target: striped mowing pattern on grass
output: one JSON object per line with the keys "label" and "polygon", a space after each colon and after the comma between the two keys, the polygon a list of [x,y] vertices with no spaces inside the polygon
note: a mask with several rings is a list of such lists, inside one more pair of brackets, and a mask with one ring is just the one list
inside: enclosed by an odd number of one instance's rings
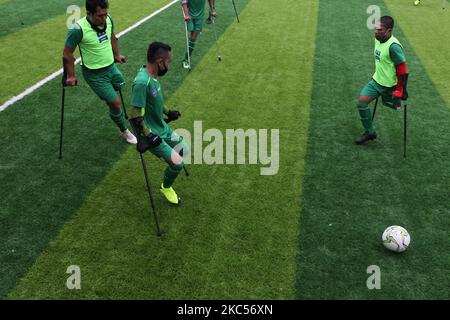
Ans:
{"label": "striped mowing pattern on grass", "polygon": [[[263,177],[259,175],[259,166],[192,165],[190,178],[180,176],[174,186],[182,198],[181,207],[168,206],[157,191],[165,165],[148,155],[147,159],[162,226],[166,233],[162,240],[157,240],[145,190],[141,167],[135,150],[131,149],[115,164],[107,176],[90,195],[76,215],[63,227],[58,236],[41,255],[9,297],[14,298],[132,298],[140,299],[199,298],[292,298],[294,294],[295,262],[297,251],[299,208],[308,125],[317,6],[317,1],[284,0],[282,4],[252,0],[241,14],[241,24],[233,23],[219,39],[220,46],[213,46],[201,61],[194,55],[195,68],[168,101],[168,105],[179,105],[183,116],[176,126],[192,129],[193,121],[202,120],[205,128],[280,128],[280,170],[278,175]],[[65,288],[66,268],[72,264],[81,266],[83,290],[71,291]],[[128,43],[134,43],[150,30],[144,26],[127,36]],[[211,26],[206,26],[197,48],[213,37]],[[217,21],[233,18],[234,11],[223,8]],[[173,56],[173,72],[180,72],[180,57]],[[219,64],[216,58],[219,47],[223,58]],[[174,26],[173,19],[166,16],[167,26]],[[272,19],[261,18],[270,11]]]}
{"label": "striped mowing pattern on grass", "polygon": [[[449,298],[450,268],[450,254],[448,250],[450,172],[448,168],[450,135],[448,130],[450,111],[425,71],[404,33],[402,23],[406,18],[402,16],[393,32],[404,45],[410,73],[409,94],[409,155],[407,160],[402,159],[403,136],[402,127],[403,114],[379,105],[375,122],[378,138],[364,146],[354,145],[353,141],[363,130],[355,106],[360,90],[369,80],[374,70],[373,43],[373,31],[367,29],[366,23],[369,16],[366,11],[370,5],[380,5],[382,16],[390,13],[382,1],[365,0],[320,1],[314,70],[314,76],[310,126],[303,191],[298,262],[297,297],[309,299],[418,299]],[[408,230],[412,238],[410,247],[406,253],[399,255],[387,252],[382,245],[381,236],[385,228],[391,225],[402,225]],[[368,290],[366,284],[368,279],[367,268],[375,264],[381,268],[381,290]],[[437,47],[442,43],[430,38],[428,46]]]}
{"label": "striped mowing pattern on grass", "polygon": [[[121,138],[118,131],[109,118],[107,108],[103,102],[97,98],[87,86],[83,78],[79,76],[79,87],[66,89],[66,100],[64,154],[62,162],[58,160],[59,124],[61,96],[60,79],[52,81],[17,103],[14,108],[9,108],[0,115],[0,135],[2,139],[2,146],[0,154],[0,179],[3,191],[0,212],[1,225],[5,227],[0,234],[0,296],[5,296],[48,244],[58,234],[61,227],[82,205],[90,193],[110,170],[113,165],[129,147]],[[172,47],[173,62],[171,72],[162,79],[166,96],[170,96],[184,80],[188,74],[180,65],[185,49],[184,24],[180,7],[173,6],[138,28],[144,28],[136,36],[132,36],[136,29],[121,38],[121,44],[126,50],[128,63],[119,67],[127,82],[124,92],[125,102],[130,101],[130,85],[139,67],[146,62],[145,54],[149,43],[156,40],[169,43]],[[235,19],[234,12],[231,6],[225,6],[220,11],[222,16],[216,26],[219,36]],[[193,57],[193,63],[197,64],[213,43],[214,35],[209,31],[202,35],[202,44],[196,48],[196,53]],[[237,4],[240,11],[247,3],[240,0]],[[80,75],[79,67],[76,74]]]}
{"label": "striped mowing pattern on grass", "polygon": [[[16,96],[8,100],[2,105],[0,105],[0,112],[5,110],[12,105],[23,99],[25,97],[37,90],[46,84],[50,81],[63,74],[63,68],[62,68],[48,76],[35,84]],[[168,8],[178,2],[178,0],[173,0],[171,2],[149,15],[135,23],[126,29],[115,34],[118,39],[122,36],[133,30]],[[80,63],[81,59],[77,58],[74,64],[76,65]]]}

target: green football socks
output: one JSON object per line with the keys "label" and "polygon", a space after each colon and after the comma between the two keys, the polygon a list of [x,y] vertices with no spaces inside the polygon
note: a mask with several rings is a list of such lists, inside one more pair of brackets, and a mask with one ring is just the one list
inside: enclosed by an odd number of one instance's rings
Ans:
{"label": "green football socks", "polygon": [[164,175],[163,186],[164,188],[168,188],[171,187],[181,170],[183,166],[182,164],[180,169],[180,166],[170,166],[165,169]]}
{"label": "green football socks", "polygon": [[372,115],[369,107],[367,103],[357,102],[357,106],[362,124],[366,131],[370,133],[375,133],[375,130],[372,123]]}
{"label": "green football socks", "polygon": [[[189,42],[189,55],[191,58],[192,54],[192,53],[196,44],[196,40],[194,40],[190,39]],[[188,59],[188,54],[186,51],[185,58],[184,60],[187,61]]]}
{"label": "green football socks", "polygon": [[110,116],[113,121],[117,126],[120,130],[122,132],[123,132],[127,129],[126,124],[126,122],[123,110],[122,111],[122,107],[120,110],[113,109],[109,109],[110,115]]}

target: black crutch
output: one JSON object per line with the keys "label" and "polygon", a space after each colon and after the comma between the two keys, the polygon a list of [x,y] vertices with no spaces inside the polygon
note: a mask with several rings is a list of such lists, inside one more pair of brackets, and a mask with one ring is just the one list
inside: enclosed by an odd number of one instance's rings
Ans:
{"label": "black crutch", "polygon": [[148,175],[144,157],[142,153],[140,153],[140,157],[143,168],[147,189],[149,196],[150,202],[152,209],[157,230],[157,237],[161,237],[162,234],[160,228],[158,219],[154,202],[154,199],[151,191],[150,180]]}
{"label": "black crutch", "polygon": [[127,120],[129,119],[127,113],[126,108],[125,106],[123,97],[121,89],[118,90],[119,92],[122,104],[122,108],[124,112],[125,118]]}
{"label": "black crutch", "polygon": [[376,100],[373,113],[372,118],[372,122],[374,119],[377,107],[379,97],[377,97]]}
{"label": "black crutch", "polygon": [[62,92],[61,111],[60,131],[60,136],[59,155],[59,159],[62,159],[62,154],[63,138],[63,134],[64,116],[65,96],[65,88],[67,85],[66,81],[67,79],[67,74],[65,68],[65,60],[63,57],[63,75],[61,83],[62,85]]}
{"label": "black crutch", "polygon": [[[151,190],[151,186],[150,181],[145,162],[145,159],[143,153],[139,152],[142,166],[143,167],[144,175],[146,183],[147,190],[149,197],[150,203],[152,210],[154,218],[156,224],[157,234],[158,237],[161,237],[162,234],[160,228],[155,205],[153,195]],[[136,119],[130,119],[129,122],[134,133],[137,138],[139,139],[139,133],[140,131],[137,124],[133,121]]]}
{"label": "black crutch", "polygon": [[[403,156],[405,160],[407,157],[407,102],[408,96],[407,87],[409,74],[405,74],[401,76],[403,77],[404,89],[402,98],[400,100],[404,101],[404,107],[403,128],[403,133],[404,137],[403,138],[404,149]],[[375,104],[373,113],[372,117],[372,121],[374,119],[378,102],[379,97],[377,97]]]}
{"label": "black crutch", "polygon": [[407,155],[406,156],[407,150],[407,105],[405,101],[404,110],[404,159],[406,159]]}
{"label": "black crutch", "polygon": [[[65,97],[65,89],[67,86],[67,72],[65,66],[66,59],[64,57],[62,58],[63,62],[63,76],[61,81],[62,87],[62,92],[61,111],[60,132],[60,140],[59,155],[59,159],[62,159],[62,154],[63,138],[64,118]],[[77,81],[76,80],[75,85],[77,85]]]}
{"label": "black crutch", "polygon": [[217,49],[218,55],[218,61],[221,61],[222,59],[220,53],[220,46],[218,41],[217,34],[215,26],[215,18],[213,17],[211,17],[213,28],[213,30],[215,37],[217,47],[218,51]]}
{"label": "black crutch", "polygon": [[232,2],[236,16],[237,22],[239,23],[240,22],[239,19],[238,13],[236,7],[235,2],[236,1],[232,0]]}
{"label": "black crutch", "polygon": [[403,74],[404,80],[404,88],[402,100],[404,101],[404,159],[408,158],[407,157],[407,100],[409,96],[407,90],[408,80],[409,74],[405,74],[404,76]]}
{"label": "black crutch", "polygon": [[65,84],[63,84],[62,87],[62,98],[61,109],[61,113],[60,132],[60,138],[59,155],[59,159],[62,159],[62,154],[63,136],[63,132],[64,114],[65,94]]}

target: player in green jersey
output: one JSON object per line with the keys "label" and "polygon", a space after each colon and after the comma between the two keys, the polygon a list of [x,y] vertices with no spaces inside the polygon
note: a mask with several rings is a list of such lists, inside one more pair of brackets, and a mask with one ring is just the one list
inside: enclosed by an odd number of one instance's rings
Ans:
{"label": "player in green jersey", "polygon": [[[190,68],[188,57],[188,50],[191,57],[200,33],[203,27],[205,7],[206,0],[181,0],[182,5],[184,14],[184,19],[187,24],[187,28],[191,35],[189,41],[188,47],[189,47],[186,51],[185,57],[183,61],[183,67],[186,69]],[[215,18],[216,14],[214,7],[214,0],[208,0],[211,16]]]}
{"label": "player in green jersey", "polygon": [[148,150],[156,156],[164,160],[168,165],[164,173],[164,178],[160,190],[169,202],[173,204],[178,204],[180,200],[176,193],[172,187],[173,183],[184,166],[183,157],[187,155],[188,151],[188,146],[184,141],[182,137],[177,134],[169,126],[164,119],[164,114],[171,121],[178,119],[181,115],[179,111],[167,109],[164,103],[163,93],[158,78],[163,76],[167,73],[171,59],[171,48],[166,44],[158,42],[154,42],[149,46],[147,54],[147,65],[142,67],[139,71],[133,82],[132,89],[132,109],[131,122],[138,139],[137,148],[138,152],[143,153]]}
{"label": "player in green jersey", "polygon": [[114,32],[114,24],[112,19],[108,12],[108,0],[86,0],[86,5],[87,15],[76,23],[68,32],[63,53],[64,59],[64,67],[67,74],[66,84],[69,86],[74,86],[78,83],[75,74],[74,65],[75,59],[73,53],[78,45],[80,52],[83,77],[92,89],[100,98],[106,102],[109,107],[109,112],[110,116],[121,132],[123,137],[128,143],[137,144],[136,138],[127,128],[122,104],[120,98],[116,92],[124,86],[125,82],[123,75],[116,66],[115,62],[122,64],[126,62],[125,56],[121,55],[119,51],[119,44]]}
{"label": "player in green jersey", "polygon": [[362,124],[365,130],[363,134],[354,142],[357,144],[363,144],[368,141],[376,139],[377,135],[372,123],[372,114],[369,107],[369,103],[381,96],[384,105],[397,110],[401,105],[400,100],[403,96],[404,88],[404,77],[407,73],[406,61],[402,45],[392,34],[394,26],[394,21],[392,17],[388,16],[382,16],[376,25],[375,34],[375,48],[374,52],[376,69],[371,81],[362,89],[357,105]]}

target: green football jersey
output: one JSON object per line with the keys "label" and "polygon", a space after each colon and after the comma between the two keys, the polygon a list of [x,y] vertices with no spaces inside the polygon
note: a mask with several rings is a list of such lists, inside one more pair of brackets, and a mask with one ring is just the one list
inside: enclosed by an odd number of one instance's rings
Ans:
{"label": "green football jersey", "polygon": [[[393,35],[389,40],[381,44],[376,38],[375,41],[375,73],[372,78],[379,84],[385,87],[394,87],[397,83],[396,70],[395,65],[402,60],[404,60],[404,56],[401,44]],[[392,45],[395,47],[391,50]],[[402,52],[399,54],[398,52]]]}
{"label": "green football jersey", "polygon": [[204,17],[205,7],[206,0],[182,0],[182,4],[187,3],[188,3],[189,13],[190,16],[194,19],[202,18]]}
{"label": "green football jersey", "polygon": [[104,30],[95,30],[87,19],[87,16],[79,20],[75,25],[70,28],[66,37],[65,44],[69,48],[74,49],[79,45],[82,60],[81,64],[90,69],[100,69],[112,65],[114,62],[114,57],[112,49],[111,37],[114,30],[114,23],[111,17],[108,15]]}
{"label": "green football jersey", "polygon": [[144,119],[146,125],[152,133],[161,137],[162,138],[167,138],[170,134],[170,129],[164,120],[164,99],[162,90],[159,81],[151,76],[147,71],[144,65],[139,71],[133,82],[132,89],[132,98],[131,103],[133,107],[140,108],[145,108]]}

